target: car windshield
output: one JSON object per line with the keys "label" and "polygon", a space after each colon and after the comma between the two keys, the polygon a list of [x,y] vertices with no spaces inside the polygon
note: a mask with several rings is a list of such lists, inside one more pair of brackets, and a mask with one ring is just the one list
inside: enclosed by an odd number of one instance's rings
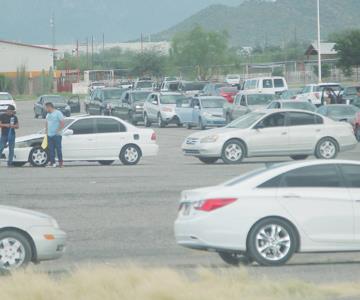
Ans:
{"label": "car windshield", "polygon": [[223,108],[224,105],[226,100],[221,98],[215,98],[211,99],[202,99],[201,102],[202,108]]}
{"label": "car windshield", "polygon": [[163,104],[177,104],[177,102],[187,98],[182,95],[162,95],[160,98],[160,103]]}
{"label": "car windshield", "polygon": [[295,102],[287,102],[283,103],[283,108],[288,109],[297,109],[301,110],[316,111],[316,107],[310,103],[308,102],[297,102],[293,101]]}
{"label": "car windshield", "polygon": [[197,82],[194,82],[190,83],[185,83],[183,86],[183,90],[186,91],[194,91],[203,90],[206,84],[207,83]]}
{"label": "car windshield", "polygon": [[54,105],[59,104],[65,104],[67,103],[65,98],[61,96],[46,96],[45,99],[44,103],[50,102],[54,104]]}
{"label": "car windshield", "polygon": [[138,81],[136,87],[139,88],[152,88],[153,86],[153,82],[151,81]]}
{"label": "car windshield", "polygon": [[328,106],[328,112],[329,116],[334,117],[338,117],[351,115],[355,115],[356,113],[356,112],[360,111],[358,108],[345,105],[347,106],[334,106],[332,107]]}
{"label": "car windshield", "polygon": [[121,89],[110,89],[108,90],[104,90],[104,96],[105,100],[107,100],[120,99],[123,93],[123,90]]}
{"label": "car windshield", "polygon": [[141,92],[137,93],[133,93],[133,100],[136,102],[141,101],[145,101],[150,93],[151,92]]}
{"label": "car windshield", "polygon": [[12,100],[12,98],[10,94],[0,94],[0,101],[3,100]]}
{"label": "car windshield", "polygon": [[225,127],[230,128],[234,128],[245,129],[250,127],[255,123],[259,121],[262,117],[266,115],[266,113],[258,112],[254,112],[247,114],[235,120]]}
{"label": "car windshield", "polygon": [[275,95],[269,94],[255,94],[253,95],[248,95],[247,98],[247,102],[249,106],[254,105],[266,105],[273,101],[276,98]]}
{"label": "car windshield", "polygon": [[337,92],[341,91],[341,86],[339,85],[326,85],[322,86],[318,86],[316,89],[316,91],[321,92],[323,92],[325,90],[331,89],[332,90],[335,92]]}

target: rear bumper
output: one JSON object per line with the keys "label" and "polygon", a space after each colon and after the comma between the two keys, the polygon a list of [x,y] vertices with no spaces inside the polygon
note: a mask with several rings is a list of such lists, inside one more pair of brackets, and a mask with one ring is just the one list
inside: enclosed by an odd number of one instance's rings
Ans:
{"label": "rear bumper", "polygon": [[157,155],[159,151],[159,147],[158,145],[154,143],[155,144],[146,144],[140,145],[140,147],[142,151],[142,156],[145,157],[153,156],[157,156]]}

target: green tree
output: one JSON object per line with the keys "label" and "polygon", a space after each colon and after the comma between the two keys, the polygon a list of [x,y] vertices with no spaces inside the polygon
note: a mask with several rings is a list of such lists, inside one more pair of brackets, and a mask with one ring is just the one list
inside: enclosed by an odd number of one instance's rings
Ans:
{"label": "green tree", "polygon": [[195,69],[200,80],[208,80],[212,75],[213,70],[215,66],[226,64],[229,62],[229,58],[228,54],[229,50],[228,41],[228,34],[225,32],[206,32],[201,26],[196,26],[190,31],[175,34],[173,39],[170,53],[172,61],[178,66],[191,68]]}
{"label": "green tree", "polygon": [[336,44],[335,49],[338,52],[339,60],[338,64],[346,74],[350,74],[353,67],[360,67],[360,30],[351,30],[343,33],[334,35]]}
{"label": "green tree", "polygon": [[42,70],[40,78],[40,87],[39,94],[43,94],[50,93],[53,91],[53,76],[54,76],[52,68],[50,68],[48,72],[45,72],[45,70]]}
{"label": "green tree", "polygon": [[158,52],[154,51],[144,51],[146,52],[136,54],[132,63],[132,73],[138,76],[142,76],[146,75],[159,77],[164,75],[167,61],[167,57]]}
{"label": "green tree", "polygon": [[0,92],[10,92],[12,89],[12,81],[4,75],[2,74],[0,74]]}
{"label": "green tree", "polygon": [[21,95],[25,94],[28,82],[28,79],[26,71],[26,67],[25,65],[21,65],[21,66],[17,68],[16,81],[15,80],[16,84],[17,92]]}

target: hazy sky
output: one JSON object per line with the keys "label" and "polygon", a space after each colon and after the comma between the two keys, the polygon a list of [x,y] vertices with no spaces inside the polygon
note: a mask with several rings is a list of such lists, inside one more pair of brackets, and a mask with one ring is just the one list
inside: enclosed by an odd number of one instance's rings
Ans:
{"label": "hazy sky", "polygon": [[242,0],[125,0],[1,0],[0,39],[5,39],[38,43],[51,43],[50,17],[53,11],[55,12],[56,24],[56,39],[58,43],[72,42],[77,39],[83,39],[87,36],[94,35],[97,39],[101,38],[103,31],[109,41],[124,41],[139,38],[141,31],[145,34],[156,33],[178,23],[206,6],[213,4],[220,4],[235,5],[240,4]]}

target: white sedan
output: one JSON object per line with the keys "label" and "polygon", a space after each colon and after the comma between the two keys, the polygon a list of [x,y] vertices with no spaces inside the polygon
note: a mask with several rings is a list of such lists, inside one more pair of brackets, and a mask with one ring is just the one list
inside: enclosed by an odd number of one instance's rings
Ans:
{"label": "white sedan", "polygon": [[281,164],[253,171],[218,186],[186,191],[182,195],[178,217],[175,223],[175,236],[178,244],[188,248],[218,252],[223,260],[230,264],[236,265],[243,259],[256,262],[262,265],[280,265],[285,263],[297,252],[335,252],[360,251],[360,181],[360,162],[333,160],[313,160],[301,162]]}
{"label": "white sedan", "polygon": [[226,164],[239,164],[246,157],[285,156],[289,156],[295,160],[301,160],[313,155],[321,159],[334,159],[339,152],[354,149],[357,144],[352,125],[342,122],[336,122],[328,118],[312,112],[299,110],[267,110],[252,112],[234,121],[225,127],[197,133],[190,136],[184,141],[182,148],[185,155],[198,157],[202,162],[210,164],[215,162],[221,158]]}
{"label": "white sedan", "polygon": [[[159,147],[156,142],[156,133],[151,129],[140,129],[124,121],[114,117],[98,116],[80,116],[66,119],[66,125],[63,131],[63,141],[62,139],[64,161],[97,161],[103,165],[109,165],[119,159],[124,165],[135,165],[140,161],[141,157],[157,155]],[[45,166],[49,160],[48,151],[41,148],[42,141],[44,137],[43,133],[21,137],[16,139],[14,162],[14,166],[20,166],[29,162],[32,166],[39,167]],[[9,153],[5,150],[5,159]]]}
{"label": "white sedan", "polygon": [[52,260],[60,258],[65,251],[66,235],[63,231],[59,229],[59,226],[55,219],[47,215],[33,211],[12,207],[0,206],[0,270],[11,270],[26,266],[30,262],[37,263],[41,261]]}

